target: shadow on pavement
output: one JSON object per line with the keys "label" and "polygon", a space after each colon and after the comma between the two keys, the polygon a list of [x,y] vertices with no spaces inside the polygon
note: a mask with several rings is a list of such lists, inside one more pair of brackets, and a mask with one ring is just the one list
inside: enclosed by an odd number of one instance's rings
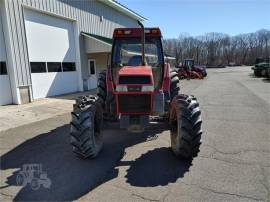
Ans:
{"label": "shadow on pavement", "polygon": [[[1,190],[9,186],[17,186],[16,177],[23,165],[28,164],[41,164],[43,170],[51,181],[51,185],[48,189],[41,186],[38,190],[33,190],[29,184],[21,188],[14,198],[15,201],[71,201],[81,197],[99,185],[118,176],[118,169],[116,167],[123,156],[125,148],[145,141],[166,130],[167,126],[163,127],[161,123],[150,128],[142,134],[130,134],[124,130],[111,130],[111,128],[118,128],[117,124],[104,131],[104,148],[100,155],[95,160],[83,160],[74,155],[71,151],[71,147],[69,141],[69,125],[64,125],[53,130],[47,133],[41,134],[33,138],[26,141],[7,153],[1,156],[1,170],[14,169],[19,169],[6,179],[7,186],[0,187]],[[160,148],[149,152],[130,164],[131,166],[127,176],[129,183],[135,186],[150,186],[165,185],[170,182],[174,182],[186,172],[191,164],[187,162],[176,160],[169,148]]]}
{"label": "shadow on pavement", "polygon": [[71,93],[55,96],[50,96],[49,98],[53,99],[57,99],[72,100],[77,100],[75,99],[81,96],[90,95],[96,95],[97,91],[96,89],[92,89],[92,90],[81,92]]}
{"label": "shadow on pavement", "polygon": [[184,176],[184,175],[189,169],[191,165],[191,160],[179,160],[173,153],[170,148],[161,147],[163,148],[158,148],[147,152],[133,162],[131,162],[130,167],[127,172],[126,179],[127,177],[127,182],[133,186],[145,187],[164,186],[170,183],[174,183],[178,179]]}
{"label": "shadow on pavement", "polygon": [[262,76],[255,76],[254,73],[250,73],[249,75],[251,78],[255,78],[260,79],[265,83],[270,83],[270,79]]}
{"label": "shadow on pavement", "polygon": [[261,80],[265,83],[270,83],[270,78],[264,78]]}

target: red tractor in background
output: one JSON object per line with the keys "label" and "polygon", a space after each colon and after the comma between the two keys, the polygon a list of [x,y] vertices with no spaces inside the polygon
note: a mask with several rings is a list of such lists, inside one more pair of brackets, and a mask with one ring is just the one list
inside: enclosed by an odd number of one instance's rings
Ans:
{"label": "red tractor in background", "polygon": [[202,65],[195,65],[193,59],[185,59],[183,63],[179,66],[178,71],[178,75],[180,79],[186,79],[184,78],[193,79],[202,79],[207,76],[206,67]]}
{"label": "red tractor in background", "polygon": [[162,36],[159,28],[146,28],[139,22],[140,28],[118,28],[114,30],[111,62],[106,71],[100,72],[98,83],[97,96],[91,95],[77,98],[76,103],[73,108],[71,126],[71,142],[74,152],[83,158],[93,158],[97,156],[101,150],[103,145],[102,136],[102,124],[103,120],[111,120],[112,118],[120,121],[120,128],[124,128],[132,132],[141,132],[149,125],[151,116],[158,116],[169,123],[172,150],[178,157],[187,158],[192,158],[197,156],[201,142],[201,137],[202,133],[201,126],[202,123],[201,114],[197,100],[194,96],[180,94],[180,87],[178,75],[176,71],[170,69],[170,65],[165,63],[162,45]]}

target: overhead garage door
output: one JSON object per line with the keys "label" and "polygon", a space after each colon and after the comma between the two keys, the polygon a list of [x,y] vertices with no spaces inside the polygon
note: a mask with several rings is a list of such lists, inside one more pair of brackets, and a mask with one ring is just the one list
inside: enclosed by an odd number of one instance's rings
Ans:
{"label": "overhead garage door", "polygon": [[3,29],[1,19],[1,14],[0,17],[0,105],[12,104],[12,95],[11,90],[9,77],[7,69],[6,58],[6,54],[4,42]]}
{"label": "overhead garage door", "polygon": [[25,12],[25,22],[27,41],[31,72],[33,96],[34,99],[74,92],[78,91],[78,80],[75,62],[76,55],[75,51],[74,30],[72,22],[63,19],[26,9]]}

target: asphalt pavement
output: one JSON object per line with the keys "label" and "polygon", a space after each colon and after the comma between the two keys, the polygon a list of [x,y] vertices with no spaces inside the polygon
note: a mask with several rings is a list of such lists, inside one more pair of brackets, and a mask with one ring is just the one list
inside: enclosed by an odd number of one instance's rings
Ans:
{"label": "asphalt pavement", "polygon": [[[177,159],[170,150],[170,139],[167,124],[155,122],[142,134],[133,134],[119,128],[119,123],[106,123],[104,133],[104,148],[99,157],[93,160],[81,160],[73,154],[69,142],[69,128],[70,114],[66,113],[25,125],[0,132],[1,172],[0,201],[71,201],[75,200],[84,201],[239,201],[270,201],[270,195],[269,187],[270,181],[270,82],[266,79],[253,77],[250,67],[232,67],[220,69],[209,69],[207,79],[201,80],[181,81],[182,93],[193,94],[198,98],[203,118],[203,130],[202,143],[199,155],[191,161]],[[45,181],[40,182],[41,186],[37,188],[30,180],[25,186],[18,186],[18,175],[23,169],[23,165],[28,165],[38,164],[42,166],[42,171],[46,173],[51,183],[50,188],[45,188]]]}

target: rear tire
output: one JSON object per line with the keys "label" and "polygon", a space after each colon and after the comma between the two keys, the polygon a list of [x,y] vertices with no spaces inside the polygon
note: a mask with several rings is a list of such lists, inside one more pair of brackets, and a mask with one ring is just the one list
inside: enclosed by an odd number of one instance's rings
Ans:
{"label": "rear tire", "polygon": [[98,97],[100,97],[102,102],[102,105],[104,105],[106,100],[107,91],[106,80],[106,70],[105,70],[99,73],[98,83],[97,92]]}
{"label": "rear tire", "polygon": [[71,133],[70,131],[71,139],[71,144],[73,147],[73,152],[79,156],[83,158],[93,158],[97,156],[101,150],[103,145],[101,128],[102,129],[103,116],[102,103],[101,99],[94,96],[86,96],[77,98],[76,103],[73,107],[71,126]]}
{"label": "rear tire", "polygon": [[194,96],[190,96],[181,94],[176,96],[171,104],[170,122],[171,128],[171,147],[176,156],[186,159],[190,159],[197,156],[201,142],[201,137],[202,133],[201,126],[202,123],[201,114],[197,100]]}
{"label": "rear tire", "polygon": [[116,99],[114,94],[110,93],[108,94],[107,90],[106,79],[106,70],[105,70],[101,72],[100,71],[99,75],[97,93],[98,96],[101,100],[104,113],[104,119],[109,120],[115,120],[117,119],[116,112]]}
{"label": "rear tire", "polygon": [[174,70],[173,69],[170,73],[170,81],[171,79],[170,88],[170,96],[171,102],[175,96],[179,94],[180,90],[180,81],[178,75],[178,73]]}

